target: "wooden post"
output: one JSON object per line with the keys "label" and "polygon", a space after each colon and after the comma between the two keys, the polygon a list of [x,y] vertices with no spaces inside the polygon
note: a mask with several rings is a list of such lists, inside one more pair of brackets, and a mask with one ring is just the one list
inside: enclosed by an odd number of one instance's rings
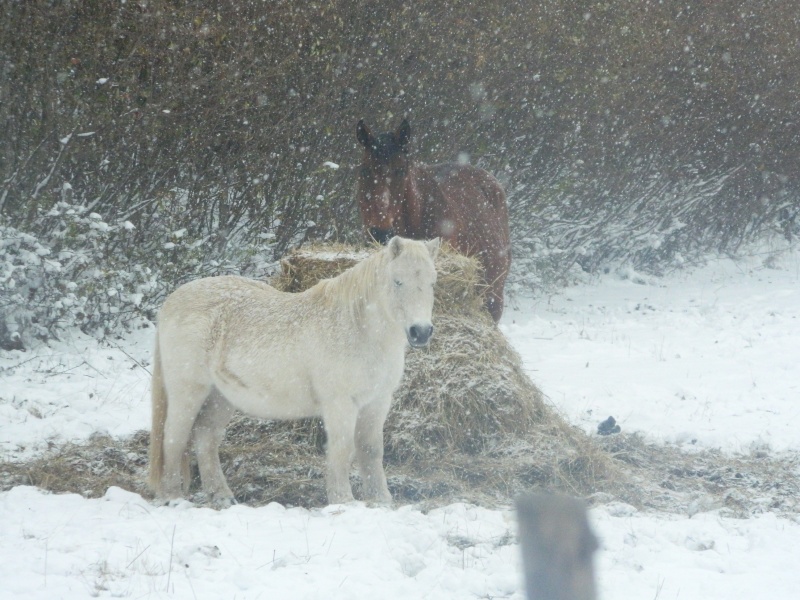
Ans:
{"label": "wooden post", "polygon": [[519,536],[523,559],[528,600],[596,600],[596,593],[593,564],[593,555],[598,547],[598,542],[589,525],[585,505],[578,499],[561,495],[526,495],[517,499],[517,508],[519,527]]}

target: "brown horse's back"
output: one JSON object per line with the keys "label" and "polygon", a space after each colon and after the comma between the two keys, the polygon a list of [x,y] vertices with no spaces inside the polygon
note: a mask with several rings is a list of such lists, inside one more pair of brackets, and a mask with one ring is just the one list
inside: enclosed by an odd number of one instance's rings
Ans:
{"label": "brown horse's back", "polygon": [[[502,316],[504,302],[503,295],[504,285],[511,263],[508,215],[505,193],[500,183],[487,171],[473,166],[450,163],[427,166],[438,184],[444,199],[448,214],[438,222],[445,224],[435,234],[446,239],[461,253],[479,258],[484,269],[488,287],[487,307],[496,321]],[[452,231],[447,230],[453,224]]]}
{"label": "brown horse's back", "polygon": [[[501,185],[494,176],[485,170],[471,165],[464,165],[456,163],[442,163],[429,166],[440,186],[463,190],[470,188],[480,192],[489,201],[489,206],[507,216],[507,210],[505,194]],[[504,229],[508,229],[507,222]]]}

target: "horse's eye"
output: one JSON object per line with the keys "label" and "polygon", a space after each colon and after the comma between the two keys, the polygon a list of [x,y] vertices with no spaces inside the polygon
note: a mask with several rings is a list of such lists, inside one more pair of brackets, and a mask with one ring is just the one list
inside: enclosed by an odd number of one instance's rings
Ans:
{"label": "horse's eye", "polygon": [[361,170],[361,176],[364,178],[369,178],[371,174],[371,169],[368,167],[362,167]]}
{"label": "horse's eye", "polygon": [[395,174],[398,178],[402,178],[406,176],[405,175],[406,170],[403,168],[398,168],[397,170],[396,168]]}

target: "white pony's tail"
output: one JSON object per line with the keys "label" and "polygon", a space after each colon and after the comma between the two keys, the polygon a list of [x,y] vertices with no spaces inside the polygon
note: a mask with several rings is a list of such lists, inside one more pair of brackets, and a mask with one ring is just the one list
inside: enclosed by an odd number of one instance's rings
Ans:
{"label": "white pony's tail", "polygon": [[167,396],[164,384],[160,353],[158,331],[156,337],[151,387],[152,409],[152,422],[150,440],[150,455],[149,486],[155,494],[160,494],[164,462],[163,448],[164,430],[167,413]]}

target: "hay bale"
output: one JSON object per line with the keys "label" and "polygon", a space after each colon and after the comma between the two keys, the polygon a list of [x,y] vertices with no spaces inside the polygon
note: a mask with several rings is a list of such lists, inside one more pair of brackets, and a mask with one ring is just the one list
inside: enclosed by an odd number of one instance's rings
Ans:
{"label": "hay bale", "polygon": [[279,290],[295,293],[309,288],[322,279],[334,277],[367,257],[370,253],[367,249],[338,244],[322,245],[316,244],[297,249],[281,260],[281,272],[269,282]]}
{"label": "hay bale", "polygon": [[[436,260],[438,277],[435,292],[434,315],[435,334],[429,347],[407,352],[406,371],[386,424],[387,451],[395,460],[406,461],[411,458],[428,458],[444,451],[456,451],[474,454],[492,449],[504,435],[525,436],[544,418],[546,410],[541,393],[523,372],[520,358],[497,328],[485,308],[481,268],[477,260],[458,253],[448,245],[444,245]],[[366,257],[366,253],[346,246],[316,246],[292,253],[282,261],[282,273],[272,284],[285,291],[301,291],[323,279],[332,277]]]}
{"label": "hay bale", "polygon": [[[405,374],[385,426],[386,462],[397,467],[388,471],[393,494],[409,500],[422,500],[434,497],[465,497],[484,502],[489,498],[507,500],[516,493],[534,486],[588,494],[598,490],[598,481],[608,479],[612,469],[610,462],[582,432],[570,426],[545,403],[541,392],[524,373],[520,357],[498,329],[485,308],[481,268],[478,261],[444,246],[436,261],[438,277],[435,293],[434,316],[435,334],[429,347],[407,352]],[[270,283],[285,291],[303,291],[321,279],[333,277],[367,256],[364,250],[340,246],[313,246],[291,254],[282,261],[283,273]],[[321,448],[319,422],[314,420],[288,426],[295,432],[304,428],[311,444]]]}
{"label": "hay bale", "polygon": [[[269,282],[274,286],[283,291],[295,293],[310,288],[322,279],[332,278],[361,261],[380,248],[377,244],[367,248],[350,246],[343,244],[314,244],[293,251],[281,260],[281,272]],[[483,293],[487,286],[483,282],[481,265],[476,259],[459,254],[446,242],[441,248],[436,263],[438,277],[435,293],[434,314],[458,314],[474,316],[485,316]]]}

